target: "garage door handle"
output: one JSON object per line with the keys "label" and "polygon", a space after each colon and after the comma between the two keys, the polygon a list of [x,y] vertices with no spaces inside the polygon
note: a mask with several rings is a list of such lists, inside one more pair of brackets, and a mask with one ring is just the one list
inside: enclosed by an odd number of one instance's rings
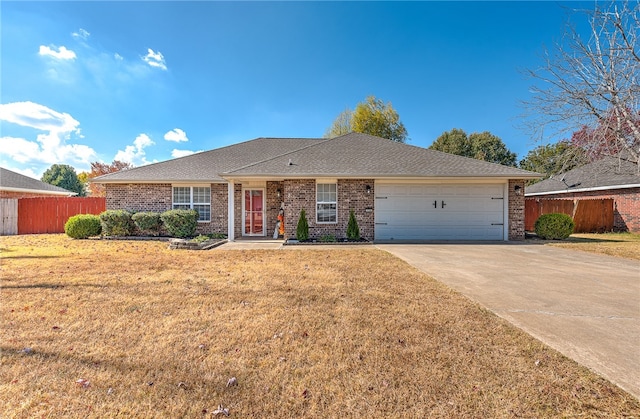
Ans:
{"label": "garage door handle", "polygon": [[504,225],[504,223],[491,223],[492,226],[497,225]]}
{"label": "garage door handle", "polygon": [[443,200],[441,203],[441,208],[443,208],[447,205],[446,204]]}
{"label": "garage door handle", "polygon": [[437,200],[435,200],[434,203],[434,208],[437,208]]}
{"label": "garage door handle", "polygon": [[374,224],[379,225],[387,225],[387,223],[385,222],[377,222]]}

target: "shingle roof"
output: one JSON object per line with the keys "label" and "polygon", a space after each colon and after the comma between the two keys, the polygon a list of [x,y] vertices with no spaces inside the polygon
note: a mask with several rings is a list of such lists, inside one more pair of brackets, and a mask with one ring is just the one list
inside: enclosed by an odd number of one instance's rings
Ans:
{"label": "shingle roof", "polygon": [[612,186],[621,186],[636,185],[640,184],[640,173],[638,173],[638,165],[626,159],[613,157],[606,157],[597,161],[571,170],[563,174],[555,176],[525,188],[525,194],[529,195],[555,192],[560,193],[593,188],[604,188]]}
{"label": "shingle roof", "polygon": [[106,183],[117,182],[175,182],[184,181],[197,182],[222,181],[226,178],[255,177],[365,177],[490,177],[535,178],[541,175],[523,170],[395,142],[365,134],[351,133],[331,139],[305,139],[261,138],[180,158],[102,176],[93,180]]}
{"label": "shingle roof", "polygon": [[0,189],[9,191],[13,190],[20,191],[26,191],[35,193],[55,195],[70,195],[75,193],[73,192],[41,181],[0,167]]}
{"label": "shingle roof", "polygon": [[528,171],[414,146],[391,141],[382,138],[360,133],[349,133],[317,144],[225,173],[228,177],[239,176],[314,176],[351,177],[355,176],[378,177],[502,177],[535,178],[540,176]]}
{"label": "shingle roof", "polygon": [[122,182],[178,182],[182,181],[195,182],[222,182],[226,181],[219,174],[279,155],[306,147],[325,140],[321,139],[277,138],[258,138],[252,140],[228,146],[183,157],[104,175],[93,179],[99,183]]}

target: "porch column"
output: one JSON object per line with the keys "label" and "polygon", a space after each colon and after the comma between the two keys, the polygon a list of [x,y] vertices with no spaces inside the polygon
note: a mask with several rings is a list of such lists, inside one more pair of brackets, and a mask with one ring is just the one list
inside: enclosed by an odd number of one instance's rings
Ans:
{"label": "porch column", "polygon": [[234,192],[235,188],[234,181],[229,179],[228,182],[228,222],[227,220],[228,228],[228,241],[234,241],[235,237],[234,236],[234,220],[235,216],[234,207]]}

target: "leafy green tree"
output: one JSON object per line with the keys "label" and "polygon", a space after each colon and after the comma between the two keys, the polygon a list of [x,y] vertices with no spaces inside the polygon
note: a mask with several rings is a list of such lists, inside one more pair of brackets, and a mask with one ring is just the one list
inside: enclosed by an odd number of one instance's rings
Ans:
{"label": "leafy green tree", "polygon": [[[583,149],[579,147],[571,145],[568,141],[561,141],[557,143],[539,146],[529,151],[525,157],[520,162],[519,166],[523,169],[544,174],[545,178],[568,171],[580,165],[587,163],[587,158]],[[530,184],[540,181],[541,179],[531,181]]]}
{"label": "leafy green tree", "polygon": [[326,136],[331,138],[351,132],[356,132],[369,134],[403,143],[407,141],[408,135],[407,131],[398,114],[389,102],[385,104],[383,101],[373,96],[369,96],[362,102],[358,103],[353,111],[347,109],[339,114],[327,131]]}
{"label": "leafy green tree", "polygon": [[439,136],[429,148],[432,149],[443,152],[468,157],[472,157],[473,154],[470,141],[465,131],[461,129],[455,128],[450,131],[445,132]]}
{"label": "leafy green tree", "polygon": [[48,168],[44,173],[40,181],[63,188],[76,193],[80,196],[85,196],[84,186],[80,181],[76,173],[74,168],[68,165],[60,164],[55,164]]}
{"label": "leafy green tree", "polygon": [[448,153],[509,166],[516,166],[516,154],[509,150],[500,138],[487,131],[480,133],[473,133],[468,136],[464,130],[455,128],[450,131],[445,132],[439,136],[429,148]]}
{"label": "leafy green tree", "polygon": [[487,131],[480,133],[473,133],[469,135],[469,139],[473,155],[470,157],[490,162],[515,167],[517,164],[516,154],[510,151],[499,137],[496,136]]}

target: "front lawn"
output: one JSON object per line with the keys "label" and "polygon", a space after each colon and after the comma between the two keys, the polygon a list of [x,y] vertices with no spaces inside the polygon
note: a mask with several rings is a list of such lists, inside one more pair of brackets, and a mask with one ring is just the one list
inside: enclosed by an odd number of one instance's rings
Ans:
{"label": "front lawn", "polygon": [[603,234],[573,234],[566,240],[558,243],[550,242],[554,246],[595,253],[599,253],[631,259],[640,260],[640,234],[628,233],[607,233]]}
{"label": "front lawn", "polygon": [[209,417],[221,405],[234,417],[611,417],[640,416],[640,401],[386,252],[372,248],[323,250],[313,249],[231,251],[170,251],[163,242],[74,240],[62,235],[1,237],[0,326],[1,334],[0,401],[3,417]]}

